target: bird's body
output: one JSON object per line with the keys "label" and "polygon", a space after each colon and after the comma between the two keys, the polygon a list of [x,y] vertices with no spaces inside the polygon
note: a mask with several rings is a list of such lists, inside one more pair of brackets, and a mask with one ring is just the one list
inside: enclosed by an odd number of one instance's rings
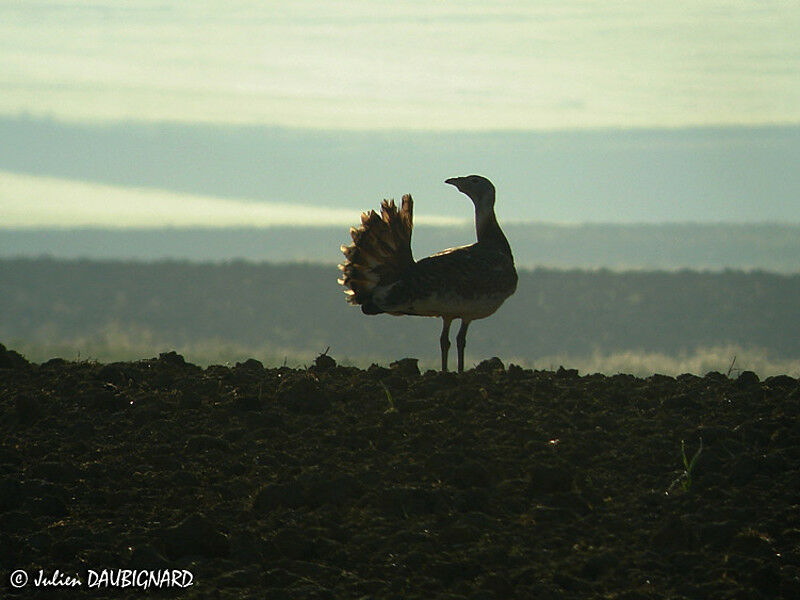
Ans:
{"label": "bird's body", "polygon": [[344,273],[339,282],[347,288],[348,302],[361,305],[365,314],[411,315],[441,317],[444,323],[441,339],[442,369],[446,371],[450,324],[455,319],[461,319],[462,325],[457,338],[459,371],[463,370],[465,338],[469,322],[492,315],[516,289],[517,278],[510,246],[496,220],[494,209],[494,187],[487,179],[475,175],[446,180],[472,199],[475,205],[477,242],[471,245],[448,249],[417,261],[412,258],[410,243],[413,220],[413,202],[409,194],[404,197],[399,211],[392,200],[382,202],[380,217],[373,211],[362,214],[362,227],[350,229],[354,244],[341,247],[346,259],[340,268]]}
{"label": "bird's body", "polygon": [[486,317],[494,313],[513,290],[508,288],[516,285],[512,261],[504,254],[476,244],[446,250],[423,259],[412,265],[401,280],[375,291],[374,304],[383,307],[382,312],[398,314],[456,318],[472,320]]}

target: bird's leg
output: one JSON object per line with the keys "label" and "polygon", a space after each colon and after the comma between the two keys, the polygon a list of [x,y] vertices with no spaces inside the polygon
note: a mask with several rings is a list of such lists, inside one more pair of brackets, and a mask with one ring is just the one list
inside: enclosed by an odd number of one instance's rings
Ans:
{"label": "bird's leg", "polygon": [[462,323],[456,338],[458,357],[458,372],[461,373],[464,369],[464,354],[467,330],[470,323],[470,321],[462,319]]}
{"label": "bird's leg", "polygon": [[447,361],[448,363],[448,352],[450,347],[449,332],[452,319],[444,318],[443,316],[443,327],[440,340],[442,371],[445,372],[448,370]]}

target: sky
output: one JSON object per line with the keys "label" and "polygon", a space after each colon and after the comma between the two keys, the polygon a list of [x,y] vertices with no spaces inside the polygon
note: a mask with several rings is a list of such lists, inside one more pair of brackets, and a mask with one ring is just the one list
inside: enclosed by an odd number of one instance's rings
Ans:
{"label": "sky", "polygon": [[[0,0],[0,118],[78,123],[87,127],[124,122],[266,127],[373,132],[589,131],[711,127],[796,126],[800,117],[800,2],[772,0],[614,1],[385,1],[280,2],[213,0],[46,0]],[[82,180],[78,173],[45,180],[0,163],[0,223],[20,225],[21,202],[34,207],[26,225],[115,223],[141,227],[144,212],[117,210],[115,202],[96,205],[94,215],[71,199],[54,212],[51,207],[62,198],[75,198],[76,186],[102,183]],[[208,202],[234,220],[254,221],[249,198],[226,205],[202,192],[187,196],[165,184],[157,203],[139,186],[122,186],[111,195],[157,210],[151,225],[166,222],[194,225],[202,213],[206,223],[220,223]],[[257,223],[339,218],[343,215],[297,209],[314,203],[300,196],[257,200],[264,206]],[[511,189],[523,189],[524,167],[506,175]],[[526,213],[524,217],[538,220],[563,219],[559,213]],[[624,219],[626,210],[610,207],[609,221]],[[376,189],[364,202],[373,205],[384,191]],[[464,173],[448,171],[436,175],[436,181]],[[459,168],[444,156],[441,167]],[[304,166],[301,160],[294,175],[301,180]],[[568,209],[580,221],[580,205]],[[386,179],[398,176],[388,167]],[[557,178],[577,175],[555,172]],[[657,172],[656,163],[644,167]]]}
{"label": "sky", "polygon": [[647,0],[565,2],[561,0],[490,2],[456,0],[447,2],[378,0],[313,2],[201,0],[15,1],[0,1],[0,114],[26,113],[69,119],[177,120],[262,123],[294,127],[389,129],[518,129],[779,123],[800,121],[800,3],[789,1],[763,0],[654,2]]}

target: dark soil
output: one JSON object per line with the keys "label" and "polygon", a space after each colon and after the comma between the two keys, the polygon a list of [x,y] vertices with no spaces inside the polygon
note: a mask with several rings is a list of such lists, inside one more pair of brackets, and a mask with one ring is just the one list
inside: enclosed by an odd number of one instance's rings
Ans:
{"label": "dark soil", "polygon": [[[105,364],[52,361],[36,366],[0,346],[0,597],[51,597],[311,598],[626,599],[800,599],[800,383],[785,375],[760,381],[754,374],[638,378],[524,370],[493,359],[464,374],[418,372],[413,359],[365,370],[338,366],[325,355],[307,370],[266,369],[257,361],[200,369],[172,353],[141,362]],[[86,589],[10,588],[9,577],[13,570],[56,570],[83,578],[88,569],[189,569],[194,585],[184,590]],[[702,445],[688,476],[681,449],[689,463]]]}

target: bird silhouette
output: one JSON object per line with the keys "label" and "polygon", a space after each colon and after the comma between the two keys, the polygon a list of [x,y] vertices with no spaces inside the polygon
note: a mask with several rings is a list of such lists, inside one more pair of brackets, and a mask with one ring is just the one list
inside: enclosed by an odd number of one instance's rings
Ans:
{"label": "bird silhouette", "polygon": [[470,175],[445,180],[471,199],[474,205],[477,242],[470,245],[447,249],[417,261],[412,257],[411,238],[413,226],[413,201],[410,195],[403,196],[399,211],[393,200],[383,200],[379,216],[374,210],[361,214],[361,226],[351,229],[352,245],[340,247],[346,261],[338,266],[343,275],[337,282],[346,287],[347,302],[360,306],[364,314],[410,315],[440,317],[443,321],[440,343],[442,371],[448,370],[449,333],[452,320],[461,319],[461,325],[456,338],[458,357],[458,372],[463,372],[467,330],[471,321],[492,315],[516,289],[518,279],[510,246],[497,221],[494,209],[496,188],[489,180],[479,175]]}

